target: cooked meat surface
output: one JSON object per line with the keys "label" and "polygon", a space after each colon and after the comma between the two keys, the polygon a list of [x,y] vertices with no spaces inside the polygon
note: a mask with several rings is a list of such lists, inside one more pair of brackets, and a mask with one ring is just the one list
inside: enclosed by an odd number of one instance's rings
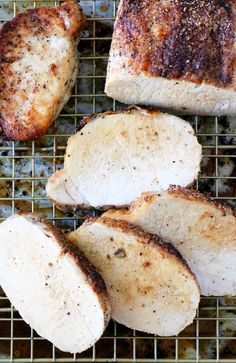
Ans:
{"label": "cooked meat surface", "polygon": [[235,0],[190,0],[160,0],[156,1],[148,0],[121,0],[113,35],[105,90],[108,95],[124,103],[131,103],[144,104],[178,110],[184,113],[208,115],[236,114],[236,55],[235,51],[236,5]]}
{"label": "cooked meat surface", "polygon": [[99,339],[108,323],[110,315],[110,307],[104,282],[102,278],[82,253],[76,247],[71,245],[60,232],[47,221],[31,214],[16,214],[0,224],[0,284],[14,306],[18,310],[22,317],[37,333],[50,341],[61,350],[73,353],[80,352],[90,347]]}
{"label": "cooked meat surface", "polygon": [[77,75],[77,44],[83,18],[81,8],[74,2],[70,1],[59,6],[53,7],[45,7],[26,10],[4,24],[0,31],[0,135],[10,140],[30,140],[44,135],[52,122],[58,115],[65,104],[68,100]]}
{"label": "cooked meat surface", "polygon": [[107,217],[125,220],[139,226],[146,231],[151,233],[155,233],[165,240],[171,240],[174,245],[180,252],[187,261],[191,269],[195,274],[198,280],[202,294],[208,296],[236,295],[236,215],[234,210],[227,206],[215,203],[198,192],[178,187],[172,187],[166,192],[160,193],[159,195],[147,193],[132,204],[129,210],[109,211],[105,214]]}
{"label": "cooked meat surface", "polygon": [[170,243],[165,244],[156,236],[144,233],[138,228],[121,221],[117,221],[107,218],[99,218],[87,221],[78,229],[69,235],[69,239],[77,245],[100,271],[105,281],[112,304],[112,315],[114,319],[130,328],[164,336],[176,335],[193,321],[199,303],[200,295],[198,285],[194,276],[183,259]]}
{"label": "cooked meat surface", "polygon": [[87,120],[87,124],[76,134],[69,139],[66,151],[64,169],[57,172],[49,179],[46,187],[48,195],[56,204],[59,208],[75,209],[79,206],[89,206],[106,209],[110,206],[121,206],[127,205],[136,198],[140,196],[142,192],[166,190],[172,182],[185,186],[190,184],[197,176],[201,159],[201,148],[190,124],[177,117],[156,111],[147,110],[136,107],[132,107],[127,110],[116,112],[109,112],[94,116]]}

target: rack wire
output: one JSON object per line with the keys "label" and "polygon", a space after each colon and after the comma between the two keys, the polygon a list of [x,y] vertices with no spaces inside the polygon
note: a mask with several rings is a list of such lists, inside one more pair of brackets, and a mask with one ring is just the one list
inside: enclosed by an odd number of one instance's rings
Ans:
{"label": "rack wire", "polygon": [[[74,133],[82,117],[92,113],[110,109],[119,109],[122,105],[106,97],[104,93],[105,75],[114,19],[115,19],[118,0],[84,0],[80,2],[88,18],[79,47],[80,70],[75,87],[68,103],[45,137],[37,141],[24,143],[0,141],[0,222],[19,210],[30,210],[40,215],[46,215],[56,225],[67,232],[76,228],[86,216],[86,211],[76,215],[66,215],[58,211],[46,197],[45,186],[48,177],[57,169],[62,167],[66,141],[70,135]],[[126,362],[207,362],[236,362],[236,298],[215,297],[211,298],[202,297],[195,321],[177,337],[164,338],[133,331],[112,321],[100,341],[89,350],[81,354],[74,355],[61,352],[50,343],[36,334],[22,319],[0,288],[0,362]],[[185,117],[193,126],[203,149],[202,171],[196,183],[196,189],[209,193],[214,198],[236,204],[236,169],[235,165],[236,149],[236,118],[198,117]],[[3,23],[27,8],[46,5],[55,5],[59,2],[49,1],[0,0],[0,23]]]}

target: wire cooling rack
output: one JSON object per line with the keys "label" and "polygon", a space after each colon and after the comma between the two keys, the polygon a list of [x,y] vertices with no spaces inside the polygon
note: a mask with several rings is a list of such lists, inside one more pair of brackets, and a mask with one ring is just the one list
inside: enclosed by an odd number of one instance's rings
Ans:
{"label": "wire cooling rack", "polygon": [[[66,215],[58,211],[46,197],[45,186],[48,177],[57,169],[62,167],[66,142],[69,136],[74,133],[82,117],[94,112],[99,112],[109,109],[119,109],[122,105],[106,97],[104,91],[106,68],[113,24],[118,2],[114,0],[85,0],[80,2],[87,17],[87,22],[82,34],[82,38],[79,46],[80,72],[70,99],[58,119],[52,126],[45,137],[37,141],[24,143],[0,141],[0,221],[19,210],[30,210],[40,215],[46,215],[56,225],[67,232],[76,228],[86,215],[86,211],[77,215]],[[118,324],[111,322],[101,340],[92,348],[81,354],[73,355],[61,352],[50,343],[37,335],[20,317],[0,288],[0,362],[141,362],[236,362],[236,298],[202,298],[195,322],[188,327],[177,337],[164,338],[136,332]],[[209,194],[215,199],[220,199],[235,205],[236,201],[236,169],[235,165],[236,149],[236,118],[190,117],[186,118],[193,126],[203,149],[202,171],[196,183],[196,188]],[[58,2],[42,1],[0,1],[0,21],[3,23],[27,8],[32,7],[58,4]]]}

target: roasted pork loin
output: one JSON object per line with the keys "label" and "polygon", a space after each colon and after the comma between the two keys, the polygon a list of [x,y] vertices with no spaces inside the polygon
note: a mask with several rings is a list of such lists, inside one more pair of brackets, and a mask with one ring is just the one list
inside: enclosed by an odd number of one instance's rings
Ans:
{"label": "roasted pork loin", "polygon": [[235,1],[203,0],[179,0],[171,1],[162,0],[158,1],[148,0],[121,0],[113,35],[105,90],[108,96],[127,104],[140,104],[177,110],[182,113],[205,115],[236,115],[236,65],[235,44],[236,8]]}

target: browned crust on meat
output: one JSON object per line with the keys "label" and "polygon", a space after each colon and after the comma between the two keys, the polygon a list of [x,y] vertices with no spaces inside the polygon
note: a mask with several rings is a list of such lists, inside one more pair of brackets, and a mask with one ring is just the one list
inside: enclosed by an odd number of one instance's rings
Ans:
{"label": "browned crust on meat", "polygon": [[[54,17],[58,25],[60,24],[61,27],[66,30],[71,37],[77,37],[79,33],[84,20],[84,16],[81,7],[74,1],[68,1],[56,6],[48,6],[28,9],[16,15],[12,20],[5,22],[0,30],[1,44],[1,53],[0,51],[1,60],[5,60],[9,62],[13,61],[6,53],[7,50],[12,49],[13,45],[12,41],[21,40],[21,36],[15,33],[20,27],[24,26],[24,30],[33,31],[35,34],[43,32],[46,34],[52,32],[51,25],[52,21],[52,17]],[[65,15],[68,16],[74,15],[75,13],[77,17],[73,17],[73,22],[68,29],[67,25],[65,22]]]}
{"label": "browned crust on meat", "polygon": [[149,245],[153,247],[158,248],[171,257],[174,258],[183,265],[186,270],[194,279],[197,284],[200,292],[199,284],[197,280],[195,274],[191,271],[187,262],[179,252],[172,244],[171,242],[167,241],[164,242],[159,236],[149,233],[144,232],[141,228],[125,221],[121,220],[117,220],[107,217],[100,216],[102,217],[92,217],[87,219],[84,223],[90,224],[96,222],[104,224],[110,228],[118,229],[125,233],[133,236],[138,238],[139,242]]}
{"label": "browned crust on meat", "polygon": [[141,207],[144,202],[148,204],[152,203],[154,201],[159,197],[166,193],[167,193],[173,196],[192,201],[204,203],[214,207],[218,209],[225,215],[231,215],[236,216],[236,210],[228,204],[219,201],[213,200],[196,190],[173,185],[171,185],[167,191],[159,194],[157,193],[148,192],[142,193],[142,196],[131,203],[128,209],[112,209],[108,211],[111,217],[113,213],[117,215],[118,212],[124,214],[128,215],[132,213],[135,209]]}
{"label": "browned crust on meat", "polygon": [[[69,242],[61,231],[50,223],[46,218],[29,213],[25,212],[19,212],[18,215],[22,216],[29,220],[35,224],[45,224],[45,233],[50,232],[54,236],[55,240],[60,246],[62,250],[62,254],[66,254],[70,255],[78,266],[85,276],[87,281],[90,285],[94,292],[99,296],[101,304],[105,313],[105,324],[106,326],[109,320],[107,308],[108,308],[108,302],[109,300],[108,295],[104,281],[101,275],[97,272],[96,268],[92,265],[82,251],[75,245]],[[104,298],[107,301],[104,304]]]}
{"label": "browned crust on meat", "polygon": [[156,198],[156,197],[161,195],[162,194],[157,194],[150,192],[144,192],[146,193],[142,193],[141,197],[132,202],[129,207],[127,212],[126,213],[128,214],[132,212],[134,210],[142,205],[143,203],[144,202],[149,204],[153,202]]}
{"label": "browned crust on meat", "polygon": [[142,72],[148,77],[162,77],[167,79],[184,80],[198,84],[204,82],[220,87],[234,86],[234,79],[236,55],[234,50],[235,36],[235,0],[171,0],[167,1],[139,0],[122,0],[113,36],[113,48],[117,57],[123,57],[127,60],[124,66],[128,68],[131,73],[138,74]]}
{"label": "browned crust on meat", "polygon": [[51,117],[52,116],[48,115],[47,120],[45,118],[45,123],[43,128],[41,128],[31,119],[29,119],[28,125],[25,125],[19,121],[17,119],[15,122],[13,117],[9,118],[3,118],[3,117],[0,111],[0,135],[3,139],[8,140],[19,141],[23,141],[34,140],[44,135],[50,125],[51,121]]}
{"label": "browned crust on meat", "polygon": [[165,113],[166,112],[152,107],[141,107],[137,105],[131,105],[129,106],[116,111],[110,110],[107,111],[102,113],[94,113],[90,115],[83,118],[80,123],[77,129],[77,131],[81,130],[87,124],[92,121],[98,118],[105,118],[106,116],[120,114],[131,114],[133,110],[134,111],[137,111],[146,113],[148,115],[153,116],[157,116],[161,113]]}
{"label": "browned crust on meat", "polygon": [[[72,0],[55,7],[45,7],[29,9],[19,14],[14,18],[4,24],[0,30],[0,99],[1,103],[0,112],[0,136],[5,139],[22,141],[29,140],[33,140],[45,134],[48,128],[55,117],[57,108],[64,101],[55,95],[52,99],[53,108],[49,106],[43,117],[37,108],[33,103],[23,121],[19,115],[19,104],[15,100],[15,95],[19,90],[19,84],[21,84],[21,80],[24,75],[12,72],[12,64],[22,58],[26,49],[30,50],[30,43],[25,41],[27,34],[31,34],[32,37],[42,36],[46,39],[53,31],[54,25],[66,33],[75,40],[78,37],[84,18],[81,8]],[[22,103],[27,102],[27,88],[20,90],[22,98]],[[70,18],[70,25],[68,28],[66,18]],[[37,93],[37,87],[34,88],[33,93]]]}
{"label": "browned crust on meat", "polygon": [[229,205],[228,204],[213,200],[204,195],[198,191],[193,189],[181,188],[183,187],[172,185],[168,190],[168,194],[178,197],[183,198],[187,200],[204,203],[214,207],[220,210],[223,214],[224,215],[231,215],[236,216],[236,210]]}

